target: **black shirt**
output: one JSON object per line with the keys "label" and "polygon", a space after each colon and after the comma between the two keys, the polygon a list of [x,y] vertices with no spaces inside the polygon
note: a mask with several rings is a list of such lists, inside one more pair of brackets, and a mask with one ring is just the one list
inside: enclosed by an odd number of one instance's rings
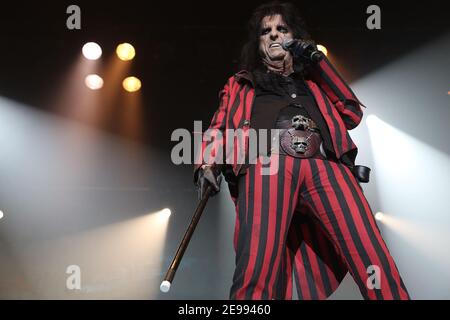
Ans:
{"label": "black shirt", "polygon": [[[312,119],[317,125],[323,140],[325,151],[329,157],[334,157],[333,147],[330,133],[325,121],[318,107],[312,94],[307,86],[301,73],[294,73],[289,76],[284,76],[276,73],[259,70],[254,70],[253,76],[255,87],[255,99],[251,116],[251,125],[253,129],[268,129],[267,144],[270,151],[270,129],[276,128],[276,121],[281,118],[285,120],[290,119],[294,116],[300,114]],[[266,154],[265,150],[258,150],[258,154]]]}

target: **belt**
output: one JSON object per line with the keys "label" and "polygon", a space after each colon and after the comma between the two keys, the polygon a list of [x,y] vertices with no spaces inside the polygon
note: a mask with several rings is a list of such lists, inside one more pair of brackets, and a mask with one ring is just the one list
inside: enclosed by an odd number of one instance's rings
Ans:
{"label": "belt", "polygon": [[320,132],[317,126],[313,120],[302,115],[297,115],[288,120],[278,120],[275,128],[280,129],[280,138],[279,140],[280,144],[279,153],[297,158],[310,158],[327,159],[323,146],[323,140],[320,134]]}

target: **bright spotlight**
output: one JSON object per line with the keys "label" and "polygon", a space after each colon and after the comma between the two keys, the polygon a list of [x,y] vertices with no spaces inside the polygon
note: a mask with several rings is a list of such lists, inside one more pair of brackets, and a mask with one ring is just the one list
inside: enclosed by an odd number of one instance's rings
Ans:
{"label": "bright spotlight", "polygon": [[318,44],[317,47],[318,50],[322,52],[326,57],[328,53],[328,51],[325,46]]}
{"label": "bright spotlight", "polygon": [[0,218],[1,220],[4,216],[3,212],[1,210],[0,212]]}
{"label": "bright spotlight", "polygon": [[384,217],[384,214],[381,212],[377,212],[375,215],[375,219],[379,221],[382,221]]}
{"label": "bright spotlight", "polygon": [[369,114],[366,118],[366,124],[370,126],[374,123],[376,123],[379,119],[376,115],[372,114]]}
{"label": "bright spotlight", "polygon": [[162,210],[161,210],[160,214],[162,218],[168,219],[169,218],[171,214],[171,210],[167,208],[166,208]]}
{"label": "bright spotlight", "polygon": [[102,50],[100,46],[97,43],[93,42],[89,42],[85,44],[82,49],[82,52],[85,57],[86,58],[90,60],[96,60],[100,58],[102,54]]}
{"label": "bright spotlight", "polygon": [[85,84],[89,89],[93,90],[97,90],[103,87],[103,83],[104,83],[103,79],[99,76],[95,74],[91,74],[85,77]]}
{"label": "bright spotlight", "polygon": [[116,49],[116,53],[119,58],[120,59],[124,61],[128,61],[133,59],[135,55],[135,50],[133,46],[131,44],[127,43],[121,43],[123,44],[119,44]]}
{"label": "bright spotlight", "polygon": [[124,79],[122,84],[124,89],[129,92],[133,92],[138,91],[141,87],[141,81],[137,78],[132,76]]}

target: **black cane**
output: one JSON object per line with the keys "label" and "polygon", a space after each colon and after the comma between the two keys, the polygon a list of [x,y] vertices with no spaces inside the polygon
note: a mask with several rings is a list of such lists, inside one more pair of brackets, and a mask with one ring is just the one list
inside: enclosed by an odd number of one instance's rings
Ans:
{"label": "black cane", "polygon": [[195,229],[213,189],[213,188],[210,184],[206,190],[196,209],[190,224],[187,229],[183,238],[178,248],[170,266],[167,272],[165,277],[160,286],[160,290],[165,293],[169,291],[174,277],[181,260]]}

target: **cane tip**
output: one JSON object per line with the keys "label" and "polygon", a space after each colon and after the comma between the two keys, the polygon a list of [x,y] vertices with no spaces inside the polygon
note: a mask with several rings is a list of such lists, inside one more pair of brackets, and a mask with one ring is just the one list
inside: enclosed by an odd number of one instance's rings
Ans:
{"label": "cane tip", "polygon": [[165,293],[167,293],[170,289],[171,283],[169,281],[165,280],[161,283],[160,288],[160,290]]}

